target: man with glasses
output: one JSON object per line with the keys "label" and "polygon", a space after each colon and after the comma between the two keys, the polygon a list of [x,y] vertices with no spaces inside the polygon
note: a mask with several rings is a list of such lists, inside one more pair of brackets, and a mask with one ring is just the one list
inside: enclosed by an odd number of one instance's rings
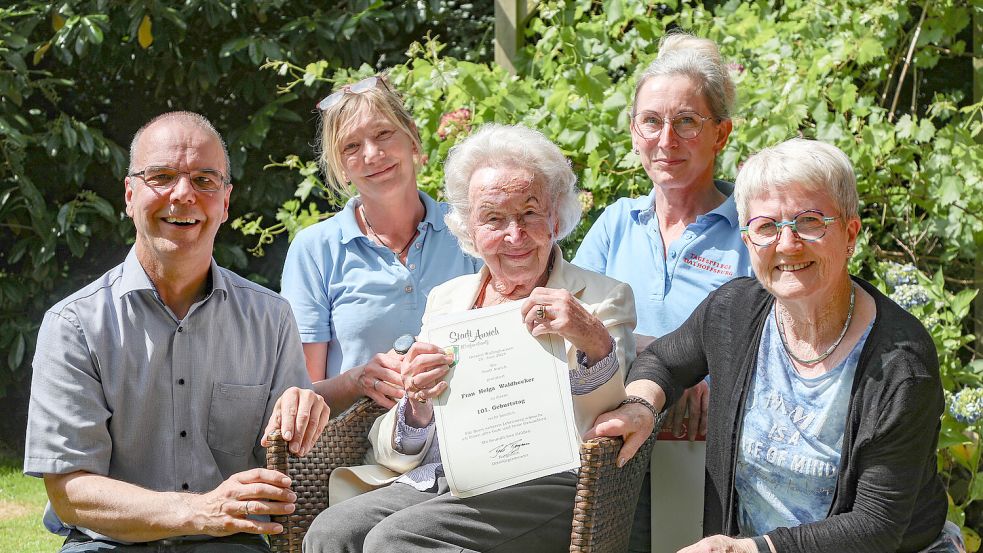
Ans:
{"label": "man with glasses", "polygon": [[25,456],[25,474],[43,477],[50,502],[45,514],[45,526],[68,537],[62,551],[221,551],[240,552],[269,551],[260,534],[283,531],[266,516],[293,512],[295,498],[286,475],[260,468],[266,457],[260,442],[265,430],[280,428],[295,453],[306,454],[329,418],[325,401],[311,391],[296,325],[285,299],[218,266],[212,257],[215,235],[227,217],[231,191],[228,156],[221,137],[203,116],[183,111],[160,115],[137,132],[131,145],[130,169],[125,180],[126,213],[135,221],[136,242],[123,263],[48,310],[42,323],[35,357]]}

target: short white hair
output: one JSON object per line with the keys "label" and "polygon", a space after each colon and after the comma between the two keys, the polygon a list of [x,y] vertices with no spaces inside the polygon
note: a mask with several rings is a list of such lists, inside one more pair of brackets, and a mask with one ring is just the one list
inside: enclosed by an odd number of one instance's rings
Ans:
{"label": "short white hair", "polygon": [[478,170],[484,168],[517,168],[529,170],[536,178],[543,179],[550,202],[548,206],[549,212],[556,222],[558,230],[554,240],[559,241],[569,235],[579,223],[582,213],[574,174],[569,161],[555,144],[539,132],[520,125],[485,124],[451,150],[445,163],[445,196],[451,208],[445,218],[448,227],[457,238],[463,251],[478,258],[468,224],[471,210],[469,191],[472,175]]}
{"label": "short white hair", "polygon": [[857,218],[859,201],[855,174],[850,160],[845,153],[835,146],[819,141],[800,138],[794,138],[765,149],[753,155],[745,161],[736,179],[734,196],[741,224],[746,225],[750,217],[750,204],[752,200],[770,194],[779,194],[784,190],[797,187],[813,192],[825,193],[836,205],[843,222]]}

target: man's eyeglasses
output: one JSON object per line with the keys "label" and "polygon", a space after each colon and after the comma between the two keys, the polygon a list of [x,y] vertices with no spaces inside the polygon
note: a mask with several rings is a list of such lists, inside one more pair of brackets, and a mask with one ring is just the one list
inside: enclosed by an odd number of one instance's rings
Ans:
{"label": "man's eyeglasses", "polygon": [[137,177],[143,180],[148,186],[160,190],[169,189],[176,185],[182,175],[188,175],[194,189],[200,192],[215,192],[225,187],[228,182],[223,174],[219,170],[207,169],[188,171],[180,171],[176,169],[164,166],[148,166],[144,170],[128,174],[129,177]]}
{"label": "man's eyeglasses", "polygon": [[324,111],[330,108],[336,104],[347,94],[361,94],[373,89],[381,82],[384,87],[388,88],[385,78],[380,75],[375,75],[351,84],[342,86],[341,88],[322,99],[316,106],[320,111]]}
{"label": "man's eyeglasses", "polygon": [[818,210],[811,209],[799,212],[789,221],[777,221],[771,217],[761,216],[753,218],[749,221],[747,226],[740,227],[740,231],[748,236],[751,242],[760,247],[769,246],[777,240],[783,227],[790,227],[793,233],[801,241],[815,241],[823,237],[826,233],[829,224],[839,217],[828,217]]}
{"label": "man's eyeglasses", "polygon": [[654,139],[659,137],[668,122],[678,137],[684,139],[692,139],[700,134],[706,121],[713,117],[706,117],[694,112],[681,112],[666,120],[652,112],[644,111],[633,115],[632,123],[639,135],[646,139]]}

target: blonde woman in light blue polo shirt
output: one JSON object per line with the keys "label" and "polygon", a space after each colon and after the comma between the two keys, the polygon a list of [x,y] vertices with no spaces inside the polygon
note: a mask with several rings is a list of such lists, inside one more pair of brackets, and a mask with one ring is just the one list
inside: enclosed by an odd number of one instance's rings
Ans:
{"label": "blonde woman in light blue polo shirt", "polygon": [[338,88],[317,104],[321,116],[319,164],[339,198],[357,192],[339,213],[298,233],[290,247],[283,271],[281,294],[289,300],[298,323],[309,374],[335,414],[365,395],[389,409],[403,394],[399,371],[400,355],[391,349],[398,336],[418,333],[428,293],[435,286],[457,276],[475,273],[482,263],[463,253],[443,222],[448,206],[438,203],[417,188],[416,173],[422,147],[416,125],[383,74]]}
{"label": "blonde woman in light blue polo shirt", "polygon": [[[732,129],[731,113],[735,102],[735,88],[714,42],[680,32],[664,36],[657,59],[639,76],[632,106],[630,127],[634,150],[654,185],[650,195],[638,198],[622,198],[604,210],[584,239],[572,263],[631,284],[635,296],[637,317],[636,342],[640,352],[653,340],[679,327],[710,292],[735,277],[752,275],[748,253],[740,238],[737,209],[731,196],[734,184],[713,179],[716,159],[725,146]],[[707,383],[702,383],[687,391],[670,417],[675,435],[683,434],[683,412],[689,407],[691,424],[687,428],[691,438],[706,432]],[[631,551],[649,550],[649,494],[642,492],[636,512]]]}

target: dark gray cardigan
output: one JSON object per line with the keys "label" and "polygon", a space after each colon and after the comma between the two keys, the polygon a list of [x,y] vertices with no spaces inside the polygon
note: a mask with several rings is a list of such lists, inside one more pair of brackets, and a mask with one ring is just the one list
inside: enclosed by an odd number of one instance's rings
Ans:
{"label": "dark gray cardigan", "polygon": [[[864,280],[853,279],[876,299],[876,318],[861,353],[851,395],[836,487],[829,513],[824,520],[791,528],[780,528],[768,533],[779,553],[914,552],[926,547],[938,536],[945,521],[947,506],[945,491],[936,471],[936,447],[944,403],[934,342],[919,321]],[[775,300],[754,278],[737,278],[710,294],[679,329],[653,342],[636,360],[627,377],[628,382],[643,379],[654,381],[665,391],[670,406],[686,388],[711,375],[704,514],[704,535],[737,535],[737,496],[734,486],[734,473],[746,397],[751,384],[763,327]]]}

